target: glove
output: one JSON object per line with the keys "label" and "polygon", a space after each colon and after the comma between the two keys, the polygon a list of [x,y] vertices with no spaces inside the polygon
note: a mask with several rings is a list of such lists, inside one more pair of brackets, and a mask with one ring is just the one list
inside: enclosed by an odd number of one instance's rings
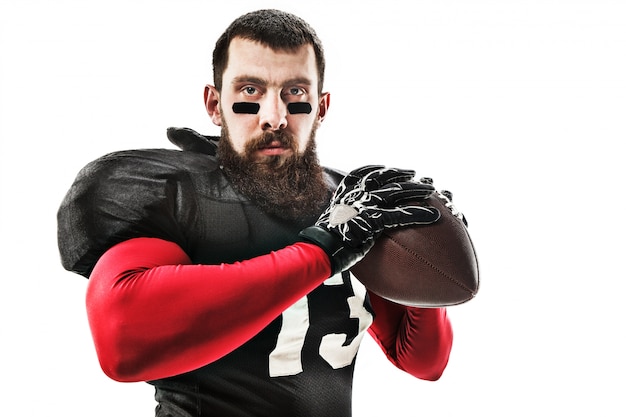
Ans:
{"label": "glove", "polygon": [[332,197],[329,205],[314,225],[301,231],[299,235],[302,240],[312,242],[323,248],[331,260],[333,274],[349,269],[364,256],[374,244],[375,240],[385,229],[417,224],[430,224],[436,222],[440,216],[439,211],[433,207],[417,205],[403,205],[409,201],[416,202],[424,201],[432,195],[435,190],[432,184],[420,181],[416,182],[410,181],[416,173],[412,171],[371,165],[354,170],[343,179]]}
{"label": "glove", "polygon": [[[462,212],[459,211],[452,202],[453,198],[453,193],[448,190],[442,190],[440,191],[436,191],[433,195],[439,199],[451,213],[454,216],[461,220],[467,228],[468,224],[467,219]],[[428,177],[422,177],[419,181],[433,185],[433,179]]]}
{"label": "glove", "polygon": [[467,228],[468,225],[467,220],[463,213],[458,210],[452,202],[453,196],[452,192],[446,190],[436,191],[435,196],[440,199],[443,203],[450,211],[452,215],[456,217],[462,221]]}

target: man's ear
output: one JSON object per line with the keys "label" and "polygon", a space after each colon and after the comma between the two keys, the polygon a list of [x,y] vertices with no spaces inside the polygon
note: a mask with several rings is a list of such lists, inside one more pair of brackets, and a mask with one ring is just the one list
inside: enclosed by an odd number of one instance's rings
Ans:
{"label": "man's ear", "polygon": [[214,86],[210,85],[206,85],[204,91],[204,101],[206,110],[212,121],[216,126],[221,126],[222,124],[220,108],[219,101],[219,94],[217,90]]}
{"label": "man's ear", "polygon": [[318,122],[319,122],[323,121],[327,113],[328,109],[330,105],[330,93],[326,92],[327,93],[322,93],[320,98],[319,105],[318,118]]}

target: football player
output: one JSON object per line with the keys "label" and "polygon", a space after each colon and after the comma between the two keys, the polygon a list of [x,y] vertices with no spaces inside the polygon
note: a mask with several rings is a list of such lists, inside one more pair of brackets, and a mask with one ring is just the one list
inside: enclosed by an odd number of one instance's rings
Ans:
{"label": "football player", "polygon": [[436,381],[446,367],[452,343],[452,330],[444,308],[403,307],[366,291],[349,273],[350,267],[365,255],[383,229],[437,221],[437,209],[407,205],[407,201],[426,200],[434,190],[430,183],[413,180],[414,171],[367,165],[346,174],[320,166],[315,149],[315,133],[329,110],[330,96],[323,88],[325,62],[322,45],[313,29],[299,17],[278,10],[259,10],[237,18],[218,39],[213,53],[214,85],[206,86],[204,94],[207,114],[221,130],[220,138],[204,136],[189,129],[168,129],[168,138],[183,150],[157,149],[119,151],[90,162],[78,175],[58,211],[58,241],[64,267],[89,278],[86,297],[88,319],[102,370],[117,381],[145,381],[156,387],[156,416],[350,416],[353,369],[360,342],[366,333],[373,337],[392,364],[418,378]]}

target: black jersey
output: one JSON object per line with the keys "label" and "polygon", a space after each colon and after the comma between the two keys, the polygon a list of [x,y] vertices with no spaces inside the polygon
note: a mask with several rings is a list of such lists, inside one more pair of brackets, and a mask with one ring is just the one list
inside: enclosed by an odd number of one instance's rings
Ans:
{"label": "black jersey", "polygon": [[351,416],[352,381],[355,358],[362,336],[373,319],[362,293],[354,290],[347,277],[338,275],[332,278],[295,304],[250,341],[221,359],[195,371],[186,374],[151,382],[156,388],[157,416],[273,416]]}
{"label": "black jersey", "polygon": [[[266,215],[235,190],[226,179],[213,156],[194,152],[154,149],[116,152],[94,161],[82,170],[59,210],[59,243],[64,267],[88,277],[97,259],[114,244],[135,237],[155,237],[175,242],[198,264],[216,264],[241,260],[265,254],[295,242],[299,231],[314,222],[315,218],[291,222]],[[347,272],[330,278],[287,310],[251,340],[224,357],[193,372],[149,382],[156,387],[157,416],[273,416],[350,416],[351,398],[353,367],[360,340],[373,319],[362,286],[353,284]],[[336,171],[326,170],[329,189],[333,189],[341,177]],[[227,315],[218,319],[229,322]]]}

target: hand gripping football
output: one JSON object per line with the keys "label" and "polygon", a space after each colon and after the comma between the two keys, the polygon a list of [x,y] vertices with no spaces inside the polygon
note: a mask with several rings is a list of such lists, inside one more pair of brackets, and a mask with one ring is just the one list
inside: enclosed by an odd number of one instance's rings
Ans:
{"label": "hand gripping football", "polygon": [[472,299],[478,291],[479,281],[478,264],[474,247],[461,214],[452,205],[450,193],[437,192],[425,201],[411,204],[426,205],[437,208],[442,215],[436,223],[425,225],[415,225],[385,230],[364,258],[351,268],[351,273],[371,291],[389,300],[403,305],[423,307],[441,307],[460,304]]}

